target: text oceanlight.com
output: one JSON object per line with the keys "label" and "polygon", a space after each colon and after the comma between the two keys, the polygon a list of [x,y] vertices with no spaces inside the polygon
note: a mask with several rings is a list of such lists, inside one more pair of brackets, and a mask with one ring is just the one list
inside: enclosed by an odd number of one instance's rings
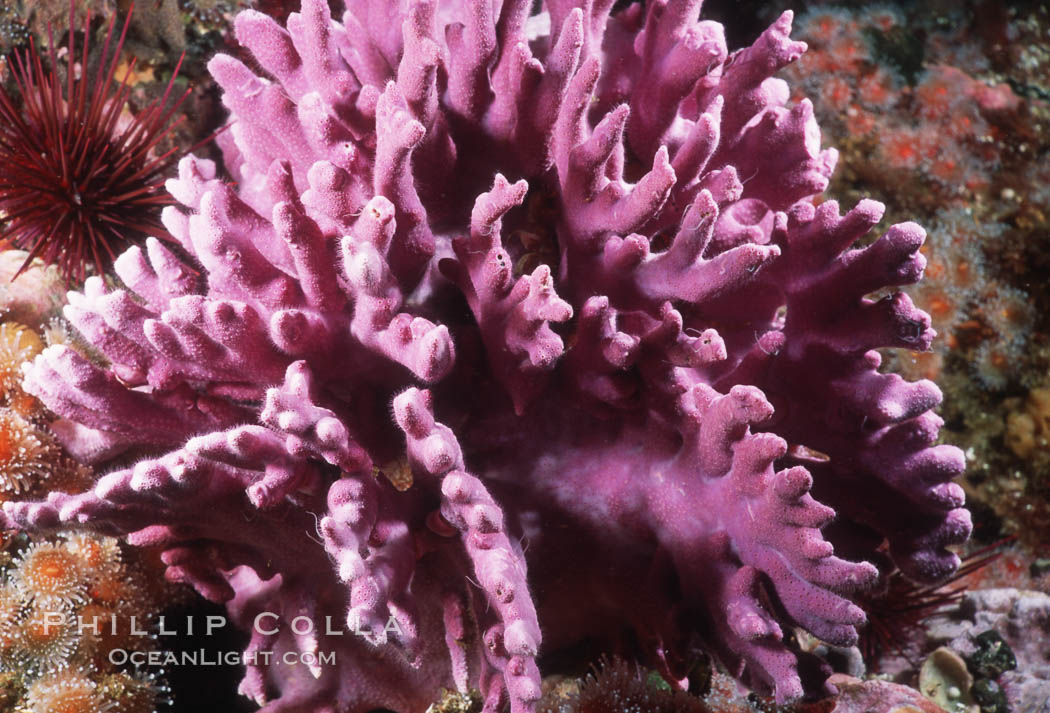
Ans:
{"label": "text oceanlight.com", "polygon": [[[315,672],[320,666],[335,665],[335,652],[331,651],[218,651],[203,649],[184,651],[144,651],[118,648],[110,651],[109,662],[118,666],[129,664],[138,667],[202,666],[233,665],[267,666],[276,664],[305,665]],[[122,620],[115,617],[73,616],[60,612],[46,612],[43,624],[45,636],[53,629],[75,628],[79,635],[108,633],[141,637],[177,637],[210,636],[229,625],[227,618],[221,615],[141,618],[133,614]],[[285,623],[276,612],[261,612],[254,617],[251,628],[257,634],[268,637],[277,637],[285,629],[294,636],[358,636],[372,643],[377,643],[377,632],[357,626],[345,627],[341,619],[337,621],[326,615],[322,627],[306,616],[299,616]],[[390,617],[378,637],[384,640],[391,635],[400,635],[402,631],[396,619]]]}
{"label": "text oceanlight.com", "polygon": [[281,653],[270,651],[244,652],[233,651],[219,652],[202,650],[177,652],[167,651],[129,651],[125,649],[115,649],[109,652],[109,660],[111,664],[121,666],[129,663],[136,667],[211,666],[233,666],[237,665],[268,666],[279,663],[287,665],[330,666],[336,663],[335,652],[304,652],[288,651]]}

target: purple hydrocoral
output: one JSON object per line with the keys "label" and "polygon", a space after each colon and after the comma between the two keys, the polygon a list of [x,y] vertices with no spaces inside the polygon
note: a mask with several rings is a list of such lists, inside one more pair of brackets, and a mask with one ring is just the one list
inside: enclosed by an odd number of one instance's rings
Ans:
{"label": "purple hydrocoral", "polygon": [[[102,476],[93,492],[4,505],[10,525],[44,528],[76,523],[163,547],[169,578],[190,583],[249,628],[258,613],[275,612],[284,626],[253,628],[249,652],[335,651],[336,666],[249,665],[241,690],[273,711],[420,710],[445,686],[481,689],[487,710],[530,711],[539,695],[538,648],[553,652],[589,640],[609,649],[627,646],[672,677],[684,677],[691,648],[705,645],[745,682],[784,701],[818,689],[824,678],[788,635],[796,625],[833,644],[851,645],[865,614],[847,598],[890,561],[918,580],[937,581],[959,564],[946,546],[964,541],[971,527],[955,477],[964,465],[958,449],[936,445],[938,388],[878,372],[880,347],[928,348],[934,332],[905,295],[867,296],[921,277],[923,230],[911,223],[894,226],[866,248],[850,248],[881,219],[882,206],[866,200],[842,217],[835,202],[815,203],[835,164],[835,150],[823,150],[808,100],[787,109],[788,88],[772,75],[806,49],[790,39],[787,12],[749,48],[728,54],[720,24],[698,20],[700,0],[658,0],[611,15],[612,0],[549,0],[540,16],[529,17],[530,1],[351,0],[340,24],[322,0],[306,0],[285,29],[256,11],[239,15],[236,34],[270,78],[223,54],[209,64],[233,116],[220,141],[237,190],[216,178],[212,162],[186,157],[168,189],[187,210],[167,209],[164,224],[203,269],[203,279],[156,240],[123,254],[115,266],[127,289],[107,289],[97,277],[71,298],[66,316],[110,363],[103,368],[68,347],[50,347],[27,372],[26,387],[62,417],[54,427],[73,453],[96,464],[129,452],[142,460]],[[323,635],[329,615],[370,637]],[[288,624],[299,616],[318,623],[314,633],[296,633]]]}

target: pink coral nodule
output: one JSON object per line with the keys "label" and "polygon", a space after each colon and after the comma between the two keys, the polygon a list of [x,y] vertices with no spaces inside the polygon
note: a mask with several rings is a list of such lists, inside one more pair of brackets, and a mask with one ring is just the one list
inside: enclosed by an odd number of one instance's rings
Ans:
{"label": "pink coral nodule", "polygon": [[[965,541],[971,525],[956,478],[965,466],[959,449],[937,444],[939,389],[880,371],[880,347],[925,351],[934,335],[928,316],[890,287],[915,282],[923,273],[922,228],[899,224],[865,247],[851,247],[881,219],[882,205],[865,200],[843,215],[834,201],[818,202],[838,155],[823,149],[810,102],[788,106],[789,88],[773,75],[806,49],[788,38],[792,16],[786,12],[748,48],[728,53],[720,24],[699,20],[699,0],[658,0],[612,13],[612,0],[547,0],[536,16],[530,0],[351,0],[340,23],[323,0],[306,0],[284,27],[256,11],[239,14],[235,33],[266,75],[222,54],[209,62],[230,113],[230,128],[220,138],[231,183],[209,161],[185,157],[167,188],[180,204],[162,215],[182,249],[151,240],[118,258],[119,290],[91,277],[64,313],[108,363],[103,367],[64,345],[49,347],[27,371],[25,386],[59,416],[53,428],[74,455],[101,466],[120,456],[90,492],[3,505],[8,525],[40,529],[81,526],[163,548],[167,575],[222,603],[251,636],[241,691],[272,711],[421,711],[444,688],[481,690],[486,712],[533,710],[548,655],[588,640],[682,680],[695,650],[706,648],[746,685],[784,701],[824,690],[827,669],[795,643],[794,627],[835,645],[852,645],[865,616],[849,597],[891,566],[920,581],[937,581],[959,565],[949,546]],[[280,666],[280,652],[334,653],[334,665]],[[328,636],[324,621],[334,619],[339,629],[369,636]],[[282,626],[252,627],[260,613]]]}

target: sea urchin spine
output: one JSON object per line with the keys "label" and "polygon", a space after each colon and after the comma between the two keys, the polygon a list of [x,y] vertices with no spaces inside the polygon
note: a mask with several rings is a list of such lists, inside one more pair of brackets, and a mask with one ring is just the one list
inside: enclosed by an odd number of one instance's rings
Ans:
{"label": "sea urchin spine", "polygon": [[118,251],[148,235],[168,237],[159,220],[159,207],[171,202],[163,190],[163,180],[176,149],[157,155],[156,148],[178,122],[170,121],[190,89],[168,105],[179,67],[174,71],[164,94],[126,122],[122,116],[135,60],[130,62],[116,91],[111,93],[128,25],[126,21],[110,55],[114,24],[111,20],[94,82],[88,69],[90,16],[85,17],[84,38],[78,72],[71,6],[66,89],[64,97],[53,38],[49,38],[48,66],[46,70],[32,41],[29,52],[12,52],[12,77],[17,90],[14,97],[0,87],[0,177],[0,237],[30,252],[19,273],[38,255],[44,262],[57,265],[67,282],[83,282],[88,263],[101,273]]}

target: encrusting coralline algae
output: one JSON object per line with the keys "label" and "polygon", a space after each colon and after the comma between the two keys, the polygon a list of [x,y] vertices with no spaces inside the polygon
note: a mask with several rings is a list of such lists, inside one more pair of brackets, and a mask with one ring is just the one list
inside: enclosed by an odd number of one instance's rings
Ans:
{"label": "encrusting coralline algae", "polygon": [[[865,297],[921,278],[923,229],[897,224],[865,248],[851,248],[882,216],[881,204],[865,200],[842,216],[835,201],[819,202],[838,154],[824,149],[808,100],[787,108],[788,86],[772,76],[806,49],[790,39],[787,12],[749,48],[728,53],[720,24],[698,20],[700,0],[667,0],[611,13],[612,0],[551,0],[532,18],[529,0],[353,1],[339,23],[321,0],[307,0],[285,29],[257,11],[239,14],[235,33],[269,78],[222,54],[209,63],[232,117],[220,141],[232,184],[208,161],[187,156],[168,187],[183,209],[166,208],[163,221],[182,251],[153,240],[122,255],[114,266],[125,287],[111,289],[91,277],[65,314],[109,364],[101,366],[68,346],[50,346],[26,372],[26,388],[61,417],[53,427],[72,454],[99,467],[120,457],[92,492],[3,505],[7,525],[35,529],[81,526],[163,548],[168,576],[221,603],[251,636],[248,652],[335,652],[334,666],[249,665],[240,690],[270,711],[421,711],[445,687],[481,690],[487,710],[529,711],[541,695],[537,655],[591,638],[611,649],[636,641],[635,654],[673,679],[686,676],[691,649],[704,646],[745,683],[782,701],[821,691],[827,673],[789,634],[796,625],[833,644],[851,645],[865,614],[848,597],[895,566],[918,581],[937,581],[959,565],[947,546],[964,541],[971,527],[955,477],[964,469],[960,450],[937,444],[939,389],[879,372],[878,347],[926,349],[934,334],[928,317],[902,293]],[[346,636],[318,635],[327,616],[347,623]],[[276,613],[280,626],[252,627],[259,613]]]}

